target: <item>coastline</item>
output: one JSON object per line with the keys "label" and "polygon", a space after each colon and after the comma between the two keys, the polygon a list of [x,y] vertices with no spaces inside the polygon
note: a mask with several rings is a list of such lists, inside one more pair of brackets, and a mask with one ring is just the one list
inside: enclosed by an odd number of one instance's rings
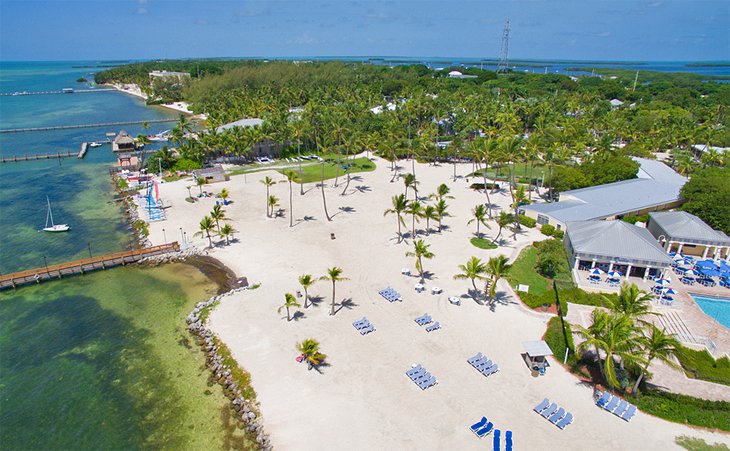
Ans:
{"label": "coastline", "polygon": [[[172,103],[153,105],[149,106],[157,106],[191,116],[196,119],[201,120],[206,120],[208,115],[202,114],[196,114],[189,108],[189,104],[186,102],[172,102]],[[103,86],[109,86],[114,88],[120,92],[139,98],[146,101],[149,99],[149,96],[143,92],[138,85],[134,84],[108,83]]]}

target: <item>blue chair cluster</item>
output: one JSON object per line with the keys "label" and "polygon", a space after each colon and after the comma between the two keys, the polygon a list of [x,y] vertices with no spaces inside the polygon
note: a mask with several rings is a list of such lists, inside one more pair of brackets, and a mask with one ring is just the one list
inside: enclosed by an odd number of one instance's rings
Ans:
{"label": "blue chair cluster", "polygon": [[498,365],[485,356],[479,351],[476,355],[468,359],[466,361],[485,376],[489,376],[499,371]]}
{"label": "blue chair cluster", "polygon": [[441,327],[439,322],[432,323],[433,319],[429,314],[425,313],[422,316],[415,318],[415,322],[420,326],[425,326],[423,325],[431,324],[425,328],[427,332],[431,332],[440,329]]}
{"label": "blue chair cluster", "polygon": [[560,407],[555,403],[551,403],[546,397],[541,403],[536,406],[533,410],[537,413],[562,430],[568,425],[572,423],[574,418],[570,412],[566,412],[564,408]]}
{"label": "blue chair cluster", "polygon": [[388,287],[384,289],[379,291],[379,294],[384,297],[384,298],[390,302],[401,301],[402,299],[401,295],[391,287]]}
{"label": "blue chair cluster", "polygon": [[628,422],[635,416],[637,410],[636,406],[608,392],[603,392],[596,403],[600,407],[623,419]]}
{"label": "blue chair cluster", "polygon": [[[499,429],[495,429],[493,437],[493,451],[501,451],[501,432]],[[505,431],[505,439],[504,444],[505,442],[504,451],[512,451],[513,447],[512,431]]]}
{"label": "blue chair cluster", "polygon": [[375,329],[368,319],[364,317],[363,319],[354,322],[353,325],[360,333],[362,335],[364,335],[374,331]]}
{"label": "blue chair cluster", "polygon": [[480,421],[470,426],[470,429],[478,436],[476,437],[482,438],[489,434],[493,431],[494,427],[493,423],[488,421],[486,417],[482,417]]}
{"label": "blue chair cluster", "polygon": [[423,367],[418,363],[405,373],[413,382],[423,390],[424,390],[438,383],[437,379]]}
{"label": "blue chair cluster", "polygon": [[[483,417],[480,421],[470,426],[471,431],[474,432],[477,437],[482,438],[494,432],[493,439],[493,447],[494,451],[501,451],[501,431],[498,429],[494,429],[493,423],[488,421],[487,417]],[[513,445],[512,431],[506,431],[504,439],[504,451],[512,451]]]}

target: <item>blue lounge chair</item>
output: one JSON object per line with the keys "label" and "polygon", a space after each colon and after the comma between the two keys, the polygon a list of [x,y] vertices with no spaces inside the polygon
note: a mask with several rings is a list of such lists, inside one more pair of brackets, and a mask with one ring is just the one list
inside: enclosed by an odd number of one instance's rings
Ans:
{"label": "blue lounge chair", "polygon": [[426,371],[425,370],[420,364],[417,364],[417,365],[408,370],[407,370],[405,374],[410,377],[411,377],[416,374],[417,374],[422,371]]}
{"label": "blue lounge chair", "polygon": [[558,409],[557,403],[553,403],[541,413],[541,417],[542,416],[547,419],[548,418],[555,413]]}
{"label": "blue lounge chair", "polygon": [[636,406],[632,404],[628,408],[623,414],[621,418],[628,422],[632,419],[635,414],[637,410]]}
{"label": "blue lounge chair", "polygon": [[608,391],[604,392],[603,392],[601,396],[596,403],[599,407],[604,407],[609,400],[611,399],[612,395]]}
{"label": "blue lounge chair", "polygon": [[512,435],[512,431],[506,431],[505,436],[505,451],[512,451],[513,445]]}
{"label": "blue lounge chair", "polygon": [[431,316],[426,313],[420,317],[416,317],[415,321],[418,325],[422,326],[431,322],[432,320]]}
{"label": "blue lounge chair", "polygon": [[500,451],[500,440],[501,432],[499,429],[495,429],[493,439],[493,450],[496,451]]}
{"label": "blue lounge chair", "polygon": [[533,409],[535,412],[540,414],[543,410],[545,410],[550,403],[551,402],[547,399],[549,398],[546,398]]}
{"label": "blue lounge chair", "polygon": [[426,327],[426,331],[429,332],[431,332],[440,329],[440,324],[438,321],[433,324],[429,326]]}
{"label": "blue lounge chair", "polygon": [[481,371],[482,370],[488,368],[492,365],[492,361],[485,357],[483,359],[478,362],[474,365],[473,365],[476,369]]}
{"label": "blue lounge chair", "polygon": [[567,413],[564,418],[557,423],[557,428],[558,426],[561,430],[565,428],[565,427],[573,422],[573,416],[571,413]]}
{"label": "blue lounge chair", "polygon": [[418,383],[419,387],[423,390],[424,390],[436,384],[437,380],[434,376],[430,375],[430,377],[425,380]]}
{"label": "blue lounge chair", "polygon": [[629,405],[629,403],[625,400],[621,400],[621,401],[614,411],[611,413],[613,413],[618,416],[621,417],[624,412],[625,412]]}
{"label": "blue lounge chair", "polygon": [[365,317],[362,318],[364,319],[358,320],[352,323],[354,327],[359,328],[361,327],[368,322],[367,318]]}
{"label": "blue lounge chair", "polygon": [[480,361],[484,356],[483,355],[481,352],[478,352],[477,354],[467,360],[467,362],[474,366],[476,362]]}
{"label": "blue lounge chair", "polygon": [[469,427],[473,431],[471,432],[475,432],[480,429],[486,425],[488,421],[486,417],[482,417],[482,419],[478,422]]}
{"label": "blue lounge chair", "polygon": [[565,416],[566,412],[564,408],[560,407],[553,415],[552,414],[548,420],[551,424],[556,424]]}
{"label": "blue lounge chair", "polygon": [[482,438],[487,435],[491,432],[494,426],[490,421],[487,425],[480,429],[475,432],[476,435],[480,438]]}
{"label": "blue lounge chair", "polygon": [[359,332],[363,335],[367,334],[374,331],[375,329],[373,325],[372,324],[368,324],[367,326],[360,329],[359,328]]}
{"label": "blue lounge chair", "polygon": [[613,397],[603,408],[608,411],[611,412],[617,407],[621,399],[617,397]]}
{"label": "blue lounge chair", "polygon": [[499,368],[497,364],[495,364],[491,367],[490,367],[486,373],[484,373],[485,376],[489,376],[499,371]]}

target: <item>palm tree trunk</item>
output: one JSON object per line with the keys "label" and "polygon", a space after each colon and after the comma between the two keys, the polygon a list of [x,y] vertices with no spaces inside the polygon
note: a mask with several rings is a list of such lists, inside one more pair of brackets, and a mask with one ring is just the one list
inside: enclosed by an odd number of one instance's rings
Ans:
{"label": "palm tree trunk", "polygon": [[528,198],[530,202],[533,189],[533,168],[534,166],[533,161],[530,161],[530,175],[529,192],[528,190],[529,196]]}
{"label": "palm tree trunk", "polygon": [[489,196],[489,191],[487,188],[487,181],[486,174],[487,170],[485,165],[484,169],[482,174],[483,174],[484,191],[486,196],[487,204],[487,210],[490,220],[492,217],[492,213],[491,202]]}
{"label": "palm tree trunk", "polygon": [[492,242],[492,244],[495,244],[499,238],[501,234],[503,228],[501,225],[499,228],[498,234],[494,239]]}
{"label": "palm tree trunk", "polygon": [[349,170],[347,173],[347,181],[345,186],[341,194],[341,195],[345,195],[346,192],[349,186],[351,179]]}
{"label": "palm tree trunk", "polygon": [[286,306],[287,318],[288,323],[291,320],[290,315],[290,311],[288,306]]}
{"label": "palm tree trunk", "polygon": [[632,394],[636,394],[641,382],[642,381],[649,366],[651,362],[651,358],[650,360],[648,360],[646,365],[643,367],[637,380],[632,390]]}
{"label": "palm tree trunk", "polygon": [[289,180],[290,192],[290,227],[293,227],[293,211],[292,192],[292,184],[291,180]]}
{"label": "palm tree trunk", "polygon": [[430,235],[430,231],[429,222],[430,218],[427,217],[426,220],[426,236],[428,236]]}
{"label": "palm tree trunk", "polygon": [[209,240],[209,247],[213,248],[212,243],[212,239],[210,235],[209,231],[206,231],[207,237]]}
{"label": "palm tree trunk", "polygon": [[402,239],[401,225],[402,219],[399,213],[397,216],[398,228],[398,242],[399,244],[402,240]]}
{"label": "palm tree trunk", "polygon": [[268,201],[269,199],[269,188],[267,184],[266,191],[266,209],[267,217],[270,217],[269,211],[270,209]]}
{"label": "palm tree trunk", "polygon": [[300,148],[302,142],[298,141],[299,169],[300,190],[300,195],[304,195],[303,185],[302,166],[301,152]]}
{"label": "palm tree trunk", "polygon": [[308,303],[308,297],[307,288],[304,288],[304,298],[305,296],[304,303],[304,308],[306,309],[308,306],[307,301]]}
{"label": "palm tree trunk", "polygon": [[438,224],[438,232],[440,233],[442,229],[442,215],[439,215]]}
{"label": "palm tree trunk", "polygon": [[325,192],[324,187],[324,160],[322,163],[322,175],[321,184],[320,184],[323,202],[324,209],[327,220],[330,221],[332,220],[328,213],[327,209]]}
{"label": "palm tree trunk", "polygon": [[416,237],[415,220],[415,214],[413,214],[412,217],[412,225],[413,239],[417,238]]}
{"label": "palm tree trunk", "polygon": [[331,310],[330,314],[331,316],[335,314],[335,281],[333,280],[332,282],[333,286],[333,290],[332,301]]}

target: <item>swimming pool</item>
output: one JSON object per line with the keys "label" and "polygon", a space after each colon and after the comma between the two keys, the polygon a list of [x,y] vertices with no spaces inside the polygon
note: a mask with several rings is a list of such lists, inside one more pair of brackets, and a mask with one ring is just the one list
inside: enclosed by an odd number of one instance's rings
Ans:
{"label": "swimming pool", "polygon": [[730,329],[730,298],[724,298],[720,297],[691,294],[691,296],[705,314],[714,318],[721,324],[729,329]]}

